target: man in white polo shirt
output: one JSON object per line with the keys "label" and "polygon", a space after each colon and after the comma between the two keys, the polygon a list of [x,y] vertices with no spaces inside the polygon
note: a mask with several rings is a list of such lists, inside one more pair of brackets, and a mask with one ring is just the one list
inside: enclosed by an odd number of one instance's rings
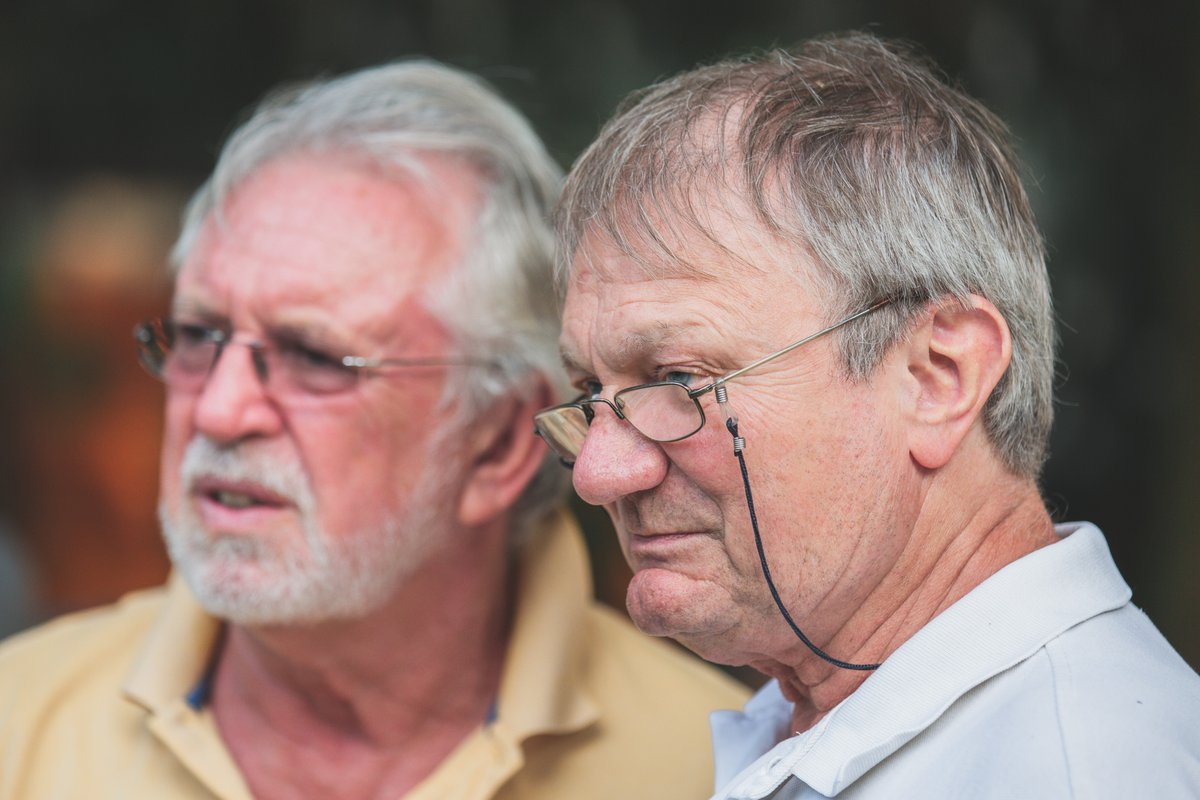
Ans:
{"label": "man in white polo shirt", "polygon": [[865,35],[849,35],[698,69],[655,85],[625,105],[571,170],[558,215],[565,301],[561,347],[579,398],[538,414],[540,433],[572,468],[578,495],[609,510],[634,573],[626,602],[635,621],[646,632],[673,637],[713,661],[751,666],[774,678],[744,710],[713,715],[720,798],[1198,797],[1200,788],[1200,680],[1131,601],[1099,530],[1090,524],[1054,525],[1037,490],[1051,421],[1055,334],[1043,248],[1002,123],[905,48]]}

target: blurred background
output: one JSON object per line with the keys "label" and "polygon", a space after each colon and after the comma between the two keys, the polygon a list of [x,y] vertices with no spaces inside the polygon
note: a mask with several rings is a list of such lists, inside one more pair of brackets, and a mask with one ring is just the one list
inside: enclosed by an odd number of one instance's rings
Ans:
{"label": "blurred background", "polygon": [[[1029,189],[1047,240],[1062,341],[1058,415],[1043,492],[1057,519],[1091,519],[1105,530],[1135,598],[1193,666],[1200,666],[1200,458],[1200,319],[1195,307],[1200,281],[1200,163],[1200,51],[1195,42],[1200,3],[1069,0],[743,0],[733,4],[708,0],[413,0],[402,2],[283,0],[5,0],[0,15],[0,385],[0,633],[9,633],[55,613],[102,603],[163,578],[167,567],[154,522],[161,388],[136,367],[130,330],[137,320],[164,311],[169,286],[163,268],[183,201],[205,176],[224,137],[269,87],[420,53],[479,72],[528,114],[564,167],[588,142],[622,96],[662,76],[745,49],[786,44],[823,32],[859,28],[919,42],[951,75],[1008,121],[1029,169]],[[628,575],[600,514],[583,507],[601,596],[621,608]]]}

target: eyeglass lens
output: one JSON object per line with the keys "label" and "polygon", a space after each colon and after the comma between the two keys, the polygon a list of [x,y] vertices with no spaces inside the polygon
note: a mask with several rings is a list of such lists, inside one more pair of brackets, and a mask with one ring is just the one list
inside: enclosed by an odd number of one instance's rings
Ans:
{"label": "eyeglass lens", "polygon": [[[627,388],[617,393],[612,401],[628,422],[646,437],[659,442],[675,441],[693,435],[703,426],[704,418],[697,401],[688,394],[688,388],[681,383],[669,382]],[[582,449],[593,416],[587,408],[594,405],[608,405],[604,400],[585,400],[548,409],[535,416],[535,427],[558,456],[568,463],[573,463]]]}
{"label": "eyeglass lens", "polygon": [[179,324],[168,319],[140,326],[136,332],[141,360],[150,372],[172,387],[185,391],[195,391],[201,389],[225,348],[231,344],[241,344],[251,349],[257,373],[264,382],[269,378],[275,391],[299,394],[327,394],[347,390],[357,380],[357,371],[345,365],[341,360],[297,343],[283,341],[266,344],[232,342],[222,331],[202,325]]}
{"label": "eyeglass lens", "polygon": [[654,441],[667,442],[685,438],[698,431],[703,423],[703,417],[696,400],[689,395],[687,387],[679,383],[669,382],[630,388],[617,393],[614,399],[628,420],[643,434]]}

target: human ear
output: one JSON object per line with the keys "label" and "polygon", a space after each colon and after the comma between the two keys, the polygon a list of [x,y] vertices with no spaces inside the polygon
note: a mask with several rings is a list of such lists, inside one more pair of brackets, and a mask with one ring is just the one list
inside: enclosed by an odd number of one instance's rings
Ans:
{"label": "human ear", "polygon": [[539,410],[553,404],[553,394],[547,381],[539,376],[534,390],[526,397],[511,395],[497,401],[487,409],[484,422],[471,428],[469,435],[470,445],[467,479],[459,499],[458,518],[461,525],[472,526],[487,523],[511,508],[534,476],[546,455],[545,446],[533,432],[532,416]]}
{"label": "human ear", "polygon": [[915,388],[909,410],[909,449],[914,460],[922,467],[932,470],[945,466],[980,417],[983,408],[1011,361],[1011,335],[1006,322],[994,305],[983,297],[972,294],[964,304],[954,301],[932,307],[908,341],[907,367]]}

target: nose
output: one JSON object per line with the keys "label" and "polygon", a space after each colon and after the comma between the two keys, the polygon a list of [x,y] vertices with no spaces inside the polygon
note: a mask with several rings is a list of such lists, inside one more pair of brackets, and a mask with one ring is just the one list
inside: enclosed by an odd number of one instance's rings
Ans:
{"label": "nose", "polygon": [[194,412],[196,430],[223,445],[258,436],[269,436],[279,432],[283,425],[280,411],[268,394],[265,385],[266,376],[262,367],[261,356],[249,347],[230,345],[223,348],[198,395]]}
{"label": "nose", "polygon": [[573,484],[580,498],[589,504],[602,505],[614,502],[627,495],[653,488],[665,478],[669,461],[661,446],[642,435],[629,423],[620,419],[610,410],[595,406],[596,413],[573,468]]}

